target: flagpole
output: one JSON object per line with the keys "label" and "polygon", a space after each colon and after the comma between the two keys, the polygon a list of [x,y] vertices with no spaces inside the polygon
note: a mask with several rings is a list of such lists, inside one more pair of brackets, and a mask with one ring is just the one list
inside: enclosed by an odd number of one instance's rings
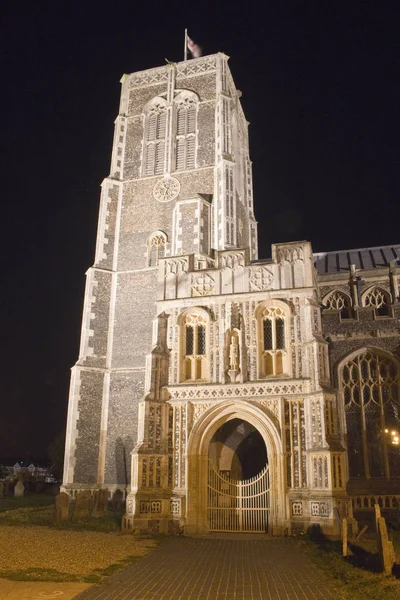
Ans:
{"label": "flagpole", "polygon": [[185,29],[185,33],[184,46],[184,61],[187,61],[187,29]]}

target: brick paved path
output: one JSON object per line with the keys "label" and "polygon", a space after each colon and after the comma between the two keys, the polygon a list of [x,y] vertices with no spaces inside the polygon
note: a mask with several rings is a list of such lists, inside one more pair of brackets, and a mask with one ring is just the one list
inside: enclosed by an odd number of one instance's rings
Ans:
{"label": "brick paved path", "polygon": [[307,556],[300,541],[290,538],[223,539],[178,537],[168,540],[148,556],[140,559],[131,566],[107,580],[105,584],[94,586],[78,595],[75,600],[245,600],[327,600],[336,598],[334,585]]}

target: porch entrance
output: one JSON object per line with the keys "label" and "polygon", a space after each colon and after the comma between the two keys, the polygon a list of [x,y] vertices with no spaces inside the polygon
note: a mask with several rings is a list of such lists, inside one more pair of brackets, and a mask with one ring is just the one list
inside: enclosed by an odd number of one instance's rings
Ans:
{"label": "porch entrance", "polygon": [[267,532],[270,508],[270,500],[269,471],[266,448],[262,437],[256,429],[248,422],[238,419],[232,419],[219,428],[211,440],[209,450],[209,463],[207,493],[207,513],[210,531],[253,532]]}

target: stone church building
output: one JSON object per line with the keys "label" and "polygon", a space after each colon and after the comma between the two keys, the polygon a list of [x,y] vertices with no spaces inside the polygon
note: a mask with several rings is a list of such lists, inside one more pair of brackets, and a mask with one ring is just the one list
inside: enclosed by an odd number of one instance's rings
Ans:
{"label": "stone church building", "polygon": [[318,524],[327,532],[336,532],[340,517],[371,508],[376,501],[389,510],[400,500],[400,355],[399,304],[400,245],[314,254],[309,241],[273,244],[270,258],[258,258],[247,122],[228,65],[228,56],[220,53],[123,76],[119,114],[116,119],[110,175],[103,181],[94,265],[87,272],[79,359],[72,369],[69,405],[63,489],[73,495],[84,489],[121,489],[127,497],[123,527],[135,531],[201,533],[209,531],[266,531],[275,534],[303,532],[311,525]]}

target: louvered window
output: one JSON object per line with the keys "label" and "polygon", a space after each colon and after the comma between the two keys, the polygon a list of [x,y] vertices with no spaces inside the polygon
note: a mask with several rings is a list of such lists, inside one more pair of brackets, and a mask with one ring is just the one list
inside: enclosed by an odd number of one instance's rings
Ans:
{"label": "louvered window", "polygon": [[187,98],[178,103],[177,108],[176,143],[176,170],[183,170],[195,168],[196,127],[196,115],[197,109],[195,101]]}
{"label": "louvered window", "polygon": [[145,175],[164,174],[165,158],[166,119],[166,109],[161,105],[154,105],[151,109],[148,115],[147,120],[146,149],[145,147],[145,163],[144,167]]}

